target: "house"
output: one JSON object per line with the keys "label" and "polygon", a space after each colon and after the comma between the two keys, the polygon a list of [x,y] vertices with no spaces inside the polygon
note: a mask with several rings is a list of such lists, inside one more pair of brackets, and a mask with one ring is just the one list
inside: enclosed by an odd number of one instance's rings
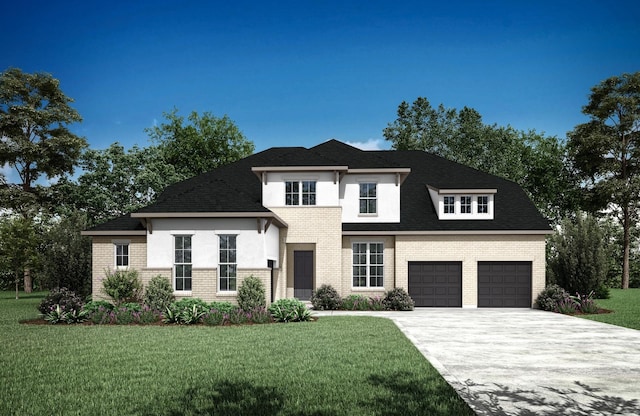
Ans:
{"label": "house", "polygon": [[552,233],[548,224],[519,185],[421,151],[362,151],[333,139],[312,148],[275,147],[168,187],[151,205],[83,232],[93,238],[93,298],[103,297],[100,283],[106,269],[137,268],[144,283],[157,274],[170,277],[177,297],[197,297],[206,300],[235,301],[236,291],[245,277],[253,275],[263,280],[269,301],[292,296],[306,301],[321,284],[331,284],[343,297],[352,294],[380,296],[396,286],[406,289],[418,306],[457,307],[529,307],[545,285],[545,235]]}

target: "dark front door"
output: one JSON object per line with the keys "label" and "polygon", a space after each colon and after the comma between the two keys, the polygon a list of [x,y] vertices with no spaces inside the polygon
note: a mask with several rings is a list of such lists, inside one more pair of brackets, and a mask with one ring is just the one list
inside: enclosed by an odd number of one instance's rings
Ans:
{"label": "dark front door", "polygon": [[478,307],[502,307],[513,308],[518,307],[527,308],[531,308],[532,304],[532,266],[531,262],[478,262]]}
{"label": "dark front door", "polygon": [[313,259],[313,251],[294,251],[294,297],[300,300],[310,300],[312,295],[313,285],[313,274],[314,270]]}
{"label": "dark front door", "polygon": [[273,303],[275,300],[275,288],[276,290],[274,271],[275,261],[271,260],[268,260],[268,268],[270,269],[271,285],[271,294],[270,301]]}
{"label": "dark front door", "polygon": [[409,262],[408,289],[409,294],[414,301],[416,306],[421,307],[462,307],[462,266],[461,262]]}

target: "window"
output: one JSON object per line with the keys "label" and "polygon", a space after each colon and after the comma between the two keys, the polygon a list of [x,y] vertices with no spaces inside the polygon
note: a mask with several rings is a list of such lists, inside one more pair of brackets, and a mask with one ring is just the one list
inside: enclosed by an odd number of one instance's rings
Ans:
{"label": "window", "polygon": [[188,235],[186,236],[174,236],[175,246],[174,250],[175,254],[174,265],[174,286],[176,291],[192,291],[192,237]]}
{"label": "window", "polygon": [[383,287],[384,265],[383,257],[384,245],[381,243],[354,243],[352,247],[353,251],[353,287]]}
{"label": "window", "polygon": [[444,196],[444,213],[447,214],[454,214],[455,212],[455,197],[453,196]]}
{"label": "window", "polygon": [[373,214],[377,213],[377,192],[375,183],[361,183],[360,186],[359,212],[362,214]]}
{"label": "window", "polygon": [[129,266],[129,243],[115,243],[115,260],[116,268],[124,268]]}
{"label": "window", "polygon": [[478,206],[477,207],[477,211],[479,214],[484,213],[488,213],[488,196],[478,196],[477,199]]}
{"label": "window", "polygon": [[237,271],[236,246],[236,235],[220,235],[219,238],[220,245],[219,254],[219,287],[220,291],[236,291]]}
{"label": "window", "polygon": [[461,202],[461,213],[464,214],[471,214],[472,212],[472,200],[471,196],[462,196],[460,200]]}
{"label": "window", "polygon": [[294,182],[286,181],[285,200],[285,205],[299,205],[299,182]]}
{"label": "window", "polygon": [[302,181],[302,205],[316,205],[316,181]]}
{"label": "window", "polygon": [[316,181],[285,181],[285,205],[316,205]]}

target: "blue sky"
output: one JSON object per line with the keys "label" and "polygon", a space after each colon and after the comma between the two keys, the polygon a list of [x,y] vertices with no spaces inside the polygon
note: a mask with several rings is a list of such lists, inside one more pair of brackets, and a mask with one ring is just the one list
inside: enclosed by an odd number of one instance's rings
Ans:
{"label": "blue sky", "polygon": [[523,130],[534,129],[564,138],[567,131],[586,119],[581,113],[591,87],[609,76],[640,70],[640,1],[539,1],[535,2],[493,1],[404,2],[400,1],[345,1],[211,2],[158,0],[95,2],[79,1],[13,2],[0,12],[0,71],[15,66],[27,72],[44,71],[55,75],[85,121],[72,129],[87,138],[92,148],[104,148],[116,140],[128,146],[149,144],[144,128],[162,120],[162,113],[177,107],[185,117],[192,110],[230,116],[259,151],[274,146],[313,146],[331,138],[388,149],[381,130],[395,119],[398,103],[426,96],[434,106],[442,103],[447,107],[474,107],[488,123],[508,124]]}

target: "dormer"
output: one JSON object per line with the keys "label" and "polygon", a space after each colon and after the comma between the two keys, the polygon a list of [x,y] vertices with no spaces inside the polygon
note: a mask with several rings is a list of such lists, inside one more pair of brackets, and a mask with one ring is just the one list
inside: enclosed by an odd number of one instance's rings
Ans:
{"label": "dormer", "polygon": [[450,189],[438,188],[427,185],[427,189],[430,195],[433,204],[438,216],[439,220],[494,220],[494,197],[498,189]]}

